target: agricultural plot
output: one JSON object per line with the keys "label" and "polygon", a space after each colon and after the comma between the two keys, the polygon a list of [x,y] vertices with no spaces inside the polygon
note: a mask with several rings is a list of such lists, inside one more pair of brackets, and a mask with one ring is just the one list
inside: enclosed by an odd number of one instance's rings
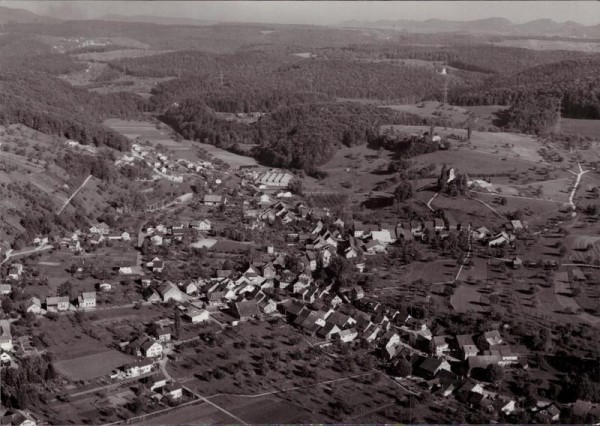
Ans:
{"label": "agricultural plot", "polygon": [[69,379],[74,381],[79,380],[87,380],[107,375],[116,368],[128,363],[133,362],[135,358],[124,353],[114,350],[108,350],[102,352],[65,360],[55,362],[54,365],[58,373]]}
{"label": "agricultural plot", "polygon": [[589,136],[587,137],[597,138],[600,133],[600,120],[591,120],[577,119],[563,118],[561,122],[561,129],[565,134],[572,135]]}
{"label": "agricultural plot", "polygon": [[222,396],[210,399],[214,402],[221,406],[225,407],[236,416],[251,424],[284,424],[307,423],[309,418],[311,423],[317,420],[313,414],[309,410],[304,407],[284,401],[274,395],[256,398],[245,398],[233,396]]}
{"label": "agricultural plot", "polygon": [[164,414],[142,420],[130,424],[137,425],[155,425],[178,424],[229,424],[236,421],[215,407],[206,403],[203,403],[195,405],[187,406]]}

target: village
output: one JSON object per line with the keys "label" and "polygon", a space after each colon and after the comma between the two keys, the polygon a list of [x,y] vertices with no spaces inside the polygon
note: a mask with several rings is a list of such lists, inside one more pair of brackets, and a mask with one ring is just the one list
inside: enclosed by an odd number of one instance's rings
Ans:
{"label": "village", "polygon": [[[68,379],[56,388],[57,411],[103,388],[112,395],[102,409],[107,419],[126,409],[141,417],[204,401],[204,385],[195,388],[196,377],[206,371],[220,377],[209,364],[182,373],[177,365],[195,353],[185,348],[201,346],[232,329],[242,333],[249,323],[261,328],[280,323],[308,345],[332,355],[342,347],[367,349],[375,361],[371,368],[395,382],[403,395],[428,395],[454,412],[466,406],[497,422],[526,417],[544,423],[559,422],[566,409],[548,400],[525,398],[500,385],[503,377],[520,375],[530,368],[530,349],[519,342],[508,324],[494,320],[470,329],[461,326],[462,333],[438,333],[433,325],[438,321],[418,305],[402,304],[371,285],[377,265],[391,254],[413,257],[434,240],[464,248],[464,254],[458,258],[456,278],[440,285],[452,284],[472,266],[474,245],[479,252],[503,251],[494,262],[506,271],[541,267],[518,254],[515,247],[528,239],[532,231],[519,219],[507,220],[491,230],[482,223],[458,223],[446,217],[432,217],[396,222],[367,223],[341,218],[329,209],[309,206],[299,192],[297,180],[290,172],[243,166],[236,170],[220,170],[209,163],[173,162],[167,156],[134,144],[131,157],[124,156],[117,165],[133,161],[133,157],[143,158],[156,174],[181,183],[181,170],[211,170],[207,192],[190,195],[165,211],[153,211],[135,226],[111,226],[102,221],[59,238],[37,237],[31,245],[52,248],[40,264],[68,266],[69,281],[34,294],[23,284],[32,279],[40,280],[40,268],[26,258],[9,262],[5,283],[0,286],[3,312],[0,360],[4,368],[19,369],[26,357],[51,350],[52,344],[41,344],[35,330],[25,324],[71,321],[72,325],[101,323],[112,325],[104,333],[104,351],[58,362],[56,369]],[[569,411],[584,418],[600,407],[579,400]],[[142,328],[127,320],[136,312],[144,312]],[[85,363],[107,358],[89,371],[85,372]],[[587,280],[580,269],[570,269],[576,280]],[[23,411],[18,414],[35,422],[35,413]],[[85,333],[98,338],[95,325]],[[556,269],[557,264],[544,264],[546,270]],[[137,386],[134,394],[127,388],[133,383]]]}

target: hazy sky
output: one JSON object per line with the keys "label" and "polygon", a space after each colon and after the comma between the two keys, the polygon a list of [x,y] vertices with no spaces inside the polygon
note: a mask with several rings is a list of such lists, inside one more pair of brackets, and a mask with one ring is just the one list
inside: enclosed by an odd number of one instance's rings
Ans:
{"label": "hazy sky", "polygon": [[62,19],[97,18],[108,13],[127,15],[151,15],[227,21],[249,22],[316,24],[322,25],[335,24],[345,20],[411,19],[420,20],[435,18],[454,20],[469,20],[492,17],[505,17],[516,23],[522,23],[533,19],[549,18],[559,22],[571,20],[588,25],[600,24],[600,2],[592,1],[400,1],[374,2],[350,1],[158,1],[15,1],[0,0],[0,5],[10,7],[27,9],[34,12],[54,16]]}

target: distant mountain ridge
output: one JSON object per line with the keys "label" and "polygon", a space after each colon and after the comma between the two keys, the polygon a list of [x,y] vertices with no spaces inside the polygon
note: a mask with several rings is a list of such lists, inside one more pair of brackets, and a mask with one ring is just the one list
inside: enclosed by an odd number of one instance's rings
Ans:
{"label": "distant mountain ridge", "polygon": [[424,21],[406,20],[389,20],[367,21],[352,20],[342,22],[339,26],[346,27],[394,29],[400,31],[423,33],[448,32],[462,32],[504,35],[525,36],[567,37],[588,38],[600,38],[600,25],[587,26],[571,21],[561,23],[548,19],[540,19],[521,24],[516,24],[505,18],[494,17],[484,19],[468,21],[456,21],[437,19],[429,19]]}
{"label": "distant mountain ridge", "polygon": [[57,19],[53,18],[36,14],[32,12],[22,9],[11,8],[0,6],[0,25],[11,23],[56,23],[61,22]]}
{"label": "distant mountain ridge", "polygon": [[177,17],[165,17],[145,15],[132,15],[132,16],[112,14],[107,14],[102,16],[99,20],[122,22],[136,22],[151,23],[165,25],[182,25],[205,26],[217,24],[219,21],[197,19],[193,18]]}

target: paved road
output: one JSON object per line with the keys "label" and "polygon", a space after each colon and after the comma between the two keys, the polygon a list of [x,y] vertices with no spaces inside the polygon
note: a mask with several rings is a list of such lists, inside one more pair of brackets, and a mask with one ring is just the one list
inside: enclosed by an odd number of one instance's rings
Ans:
{"label": "paved road", "polygon": [[57,215],[60,215],[64,209],[70,202],[75,196],[87,183],[92,176],[93,175],[89,175],[84,181],[74,192],[65,202],[59,210],[58,209]]}
{"label": "paved road", "polygon": [[43,251],[52,249],[54,247],[50,245],[46,245],[44,246],[38,247],[31,249],[26,249],[19,251],[14,251],[10,250],[6,252],[5,257],[0,264],[1,265],[8,261],[10,259],[18,256],[31,254]]}
{"label": "paved road", "polygon": [[573,200],[577,189],[580,183],[581,179],[584,174],[589,172],[591,170],[585,170],[584,172],[583,168],[580,163],[578,163],[579,171],[578,173],[577,173],[570,170],[568,171],[576,176],[576,180],[575,182],[569,198],[569,203],[573,209],[574,210],[576,210],[576,206]]}

